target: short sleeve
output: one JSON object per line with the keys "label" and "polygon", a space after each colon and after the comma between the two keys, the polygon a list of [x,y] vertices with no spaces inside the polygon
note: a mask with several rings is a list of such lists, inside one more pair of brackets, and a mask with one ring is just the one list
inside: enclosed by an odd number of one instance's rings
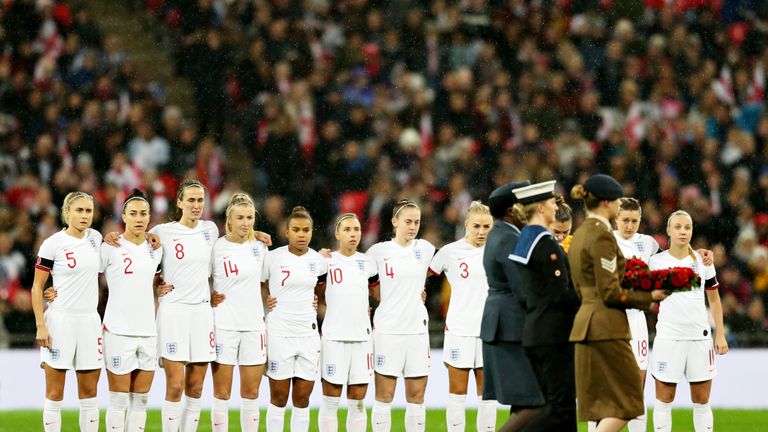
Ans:
{"label": "short sleeve", "polygon": [[368,270],[368,277],[369,279],[375,277],[378,273],[377,265],[375,261],[369,257],[366,256],[366,262]]}
{"label": "short sleeve", "polygon": [[366,252],[365,255],[375,262],[377,262],[378,254],[378,252],[380,248],[379,244],[375,244],[369,248]]}
{"label": "short sleeve", "polygon": [[654,237],[648,236],[647,239],[648,237],[649,254],[652,255],[656,254],[660,249],[660,247],[658,243]]}
{"label": "short sleeve", "polygon": [[447,254],[445,246],[435,254],[430,263],[429,268],[430,271],[435,274],[438,275],[442,273],[446,270],[446,256]]}
{"label": "short sleeve", "polygon": [[270,263],[272,259],[273,252],[268,252],[265,256],[263,263],[262,275],[262,279],[261,277],[262,282],[268,281],[270,277]]}
{"label": "short sleeve", "polygon": [[99,273],[104,273],[109,265],[109,260],[111,253],[110,253],[114,248],[113,246],[103,245],[100,251],[100,262]]}
{"label": "short sleeve", "polygon": [[327,273],[328,271],[328,262],[323,256],[318,254],[320,257],[320,264],[318,269],[318,273],[319,275],[323,275]]}
{"label": "short sleeve", "polygon": [[704,266],[703,271],[704,275],[704,279],[703,283],[706,290],[715,290],[719,288],[719,283],[716,277],[716,271],[714,265],[710,265],[708,266]]}
{"label": "short sleeve", "polygon": [[35,268],[43,271],[50,272],[53,268],[56,251],[55,240],[54,242],[51,237],[42,242],[38,252],[38,256],[35,264]]}

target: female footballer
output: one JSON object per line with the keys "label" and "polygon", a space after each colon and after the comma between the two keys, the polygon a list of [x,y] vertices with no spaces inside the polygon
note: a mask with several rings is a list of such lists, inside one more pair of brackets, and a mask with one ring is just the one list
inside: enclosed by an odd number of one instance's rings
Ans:
{"label": "female footballer", "polygon": [[[713,415],[709,402],[712,380],[716,373],[715,354],[722,355],[728,353],[728,345],[724,334],[723,315],[715,269],[712,265],[705,264],[700,253],[692,249],[690,245],[693,232],[693,221],[687,212],[679,210],[671,214],[667,222],[667,233],[670,239],[670,249],[651,257],[649,267],[654,270],[676,267],[690,267],[700,278],[700,286],[689,291],[674,292],[661,302],[653,350],[652,373],[656,383],[656,398],[653,415],[654,431],[672,431],[671,406],[675,396],[677,384],[684,380],[689,383],[693,407],[694,430],[698,432],[711,431],[713,427]],[[705,299],[710,308],[715,325],[714,344]]]}
{"label": "female footballer", "polygon": [[337,410],[344,385],[347,386],[348,405],[346,430],[356,432],[366,431],[367,417],[363,401],[373,374],[373,346],[371,338],[371,325],[369,315],[369,287],[378,284],[377,268],[372,259],[357,251],[361,236],[361,224],[354,213],[345,213],[338,217],[335,227],[335,237],[339,243],[338,249],[330,254],[326,284],[319,289],[320,301],[327,305],[322,326],[322,375],[323,399],[318,418],[320,432],[336,431],[338,427]]}
{"label": "female footballer", "polygon": [[309,400],[319,368],[321,344],[317,326],[317,313],[313,304],[317,285],[324,283],[322,277],[327,271],[327,262],[319,253],[309,247],[312,237],[313,221],[309,212],[304,207],[294,207],[287,221],[287,231],[288,245],[270,251],[266,256],[262,276],[263,285],[262,289],[275,298],[277,305],[267,313],[267,374],[270,384],[270,404],[267,411],[267,431],[273,432],[282,431],[284,426],[284,414],[290,392],[293,405],[291,420],[291,431],[309,431],[310,415]]}
{"label": "female footballer", "polygon": [[[67,227],[43,241],[38,252],[32,289],[32,300],[37,329],[36,342],[41,346],[41,365],[45,372],[46,392],[43,413],[43,431],[50,432],[61,430],[61,407],[67,369],[74,369],[76,373],[80,403],[79,427],[81,431],[99,431],[99,412],[96,398],[98,381],[103,363],[103,355],[101,321],[96,309],[98,304],[98,278],[102,235],[90,228],[93,220],[94,204],[92,196],[83,192],[71,192],[65,196],[61,211],[62,221]],[[43,311],[43,290],[50,274],[58,291],[58,299],[49,305],[47,311]]]}
{"label": "female footballer", "polygon": [[446,419],[449,432],[465,431],[465,402],[468,390],[469,373],[474,372],[479,398],[477,425],[477,431],[494,431],[496,424],[496,401],[482,401],[483,370],[482,343],[480,336],[480,325],[488,291],[488,284],[483,264],[484,247],[493,222],[489,207],[475,200],[469,207],[465,220],[465,237],[444,246],[435,254],[430,265],[430,273],[437,275],[444,272],[451,287],[450,301],[446,319],[443,353],[445,364],[448,370],[449,386],[448,403],[446,409]]}
{"label": "female footballer", "polygon": [[431,363],[428,328],[428,316],[422,298],[428,268],[436,248],[426,240],[416,239],[421,221],[421,210],[414,201],[402,200],[395,204],[391,221],[394,231],[393,240],[375,244],[365,253],[375,261],[379,272],[380,284],[374,292],[380,303],[374,314],[374,332],[375,404],[372,411],[372,426],[374,431],[389,431],[391,427],[391,406],[398,377],[402,375],[405,382],[406,402],[405,427],[406,431],[424,431],[426,420],[424,404],[424,395]]}
{"label": "female footballer", "polygon": [[240,415],[241,431],[254,432],[259,429],[260,413],[257,398],[266,360],[266,331],[260,285],[267,248],[263,242],[256,240],[254,228],[257,214],[253,201],[247,194],[237,193],[232,196],[226,209],[225,235],[217,240],[213,249],[212,267],[213,289],[222,299],[214,308],[214,318],[216,338],[216,359],[212,366],[214,386],[214,397],[211,415],[213,432],[224,432],[228,430],[228,406],[232,385],[234,367],[239,365],[240,381],[240,393],[242,400]]}

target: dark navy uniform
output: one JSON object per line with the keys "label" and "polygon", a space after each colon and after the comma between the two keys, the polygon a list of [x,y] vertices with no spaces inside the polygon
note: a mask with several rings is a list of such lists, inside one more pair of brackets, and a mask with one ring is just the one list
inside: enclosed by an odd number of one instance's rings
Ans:
{"label": "dark navy uniform", "polygon": [[526,312],[522,341],[546,401],[546,408],[526,425],[525,431],[577,431],[576,414],[573,345],[568,341],[574,317],[579,305],[579,299],[571,283],[567,256],[552,234],[541,225],[530,225],[524,227],[512,253],[508,258],[517,264],[522,281],[521,287],[522,299]]}
{"label": "dark navy uniform", "polygon": [[[520,233],[519,229],[510,223],[499,219],[500,215],[496,212],[496,220],[486,243],[483,262],[489,286],[489,290],[481,325],[481,338],[483,342],[484,375],[483,400],[497,400],[503,404],[511,405],[513,411],[520,408],[540,406],[544,404],[544,398],[539,388],[535,375],[522,346],[523,330],[525,315],[519,296],[521,281],[517,265],[507,258],[514,248]],[[510,196],[513,188],[508,186]],[[490,203],[494,197],[492,193]]]}

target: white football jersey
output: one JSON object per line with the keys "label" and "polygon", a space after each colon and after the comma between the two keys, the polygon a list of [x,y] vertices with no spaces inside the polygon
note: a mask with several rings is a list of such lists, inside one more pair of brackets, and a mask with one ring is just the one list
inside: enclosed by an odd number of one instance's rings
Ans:
{"label": "white football jersey", "polygon": [[450,301],[446,319],[446,331],[461,336],[479,337],[481,321],[487,295],[489,289],[483,262],[484,247],[474,247],[464,239],[460,239],[441,248],[435,255],[430,265],[430,270],[437,275],[444,272],[451,287]]}
{"label": "white football jersey", "polygon": [[427,241],[422,239],[415,239],[407,246],[403,247],[392,241],[381,242],[373,245],[366,254],[373,259],[376,264],[379,273],[381,301],[374,315],[374,326],[376,331],[386,334],[420,334],[428,332],[428,317],[426,308],[421,298],[421,294],[425,287],[426,274],[431,260],[435,252],[435,247]]}
{"label": "white football jersey", "polygon": [[217,292],[225,295],[225,300],[213,309],[216,329],[243,331],[265,330],[264,313],[261,292],[262,268],[268,251],[266,246],[260,241],[247,241],[240,244],[229,241],[224,237],[220,237],[214,245],[212,262],[213,288]]}
{"label": "white football jersey", "polygon": [[189,228],[177,222],[166,223],[155,226],[149,232],[159,236],[163,249],[162,273],[165,283],[173,285],[174,289],[167,294],[159,298],[160,302],[191,304],[197,304],[210,301],[210,290],[208,279],[211,273],[211,257],[213,246],[219,235],[218,227],[213,222],[200,220],[194,228]]}
{"label": "white football jersey", "polygon": [[105,276],[109,292],[104,318],[104,325],[110,333],[128,336],[156,336],[154,292],[153,281],[162,260],[163,248],[153,250],[147,240],[138,245],[127,240],[121,235],[119,239],[121,247],[115,247],[105,244],[101,248],[101,271]]}
{"label": "white football jersey", "polygon": [[315,287],[318,282],[318,278],[327,273],[327,263],[324,257],[312,249],[301,256],[296,256],[288,250],[288,245],[267,252],[262,276],[262,280],[268,280],[270,295],[277,300],[277,306],[267,314],[267,323],[268,333],[272,335],[290,337],[301,337],[317,334],[317,313],[313,306]]}
{"label": "white football jersey", "polygon": [[637,233],[629,239],[625,239],[620,235],[618,231],[614,231],[614,235],[617,241],[619,247],[623,255],[628,259],[632,257],[636,257],[642,259],[645,263],[649,263],[650,257],[658,252],[659,248],[658,242],[652,237],[648,235]]}
{"label": "white football jersey", "polygon": [[656,338],[679,340],[697,340],[711,338],[711,329],[705,304],[705,286],[715,287],[716,283],[716,274],[714,266],[705,266],[701,256],[698,252],[694,252],[696,260],[687,254],[682,260],[671,256],[667,250],[651,257],[649,265],[651,270],[656,270],[677,267],[686,267],[691,268],[701,277],[701,284],[699,288],[690,291],[673,293],[660,302],[658,321],[656,325]]}
{"label": "white football jersey", "polygon": [[83,312],[96,312],[99,298],[98,279],[102,238],[101,234],[92,229],[87,229],[83,238],[77,238],[68,234],[63,230],[52,235],[41,244],[35,268],[50,272],[52,277],[52,285],[57,291],[56,300],[50,303],[49,308],[55,310],[67,310]]}
{"label": "white football jersey", "polygon": [[326,282],[325,299],[327,307],[322,327],[322,334],[325,339],[339,341],[365,341],[370,339],[371,333],[370,320],[368,312],[369,304],[369,279],[378,274],[375,262],[364,254],[357,252],[349,257],[345,256],[338,252],[333,252],[328,263],[328,273]]}

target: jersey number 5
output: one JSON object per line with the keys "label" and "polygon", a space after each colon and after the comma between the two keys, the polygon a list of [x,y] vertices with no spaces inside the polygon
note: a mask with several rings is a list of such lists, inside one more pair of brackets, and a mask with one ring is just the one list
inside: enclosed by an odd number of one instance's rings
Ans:
{"label": "jersey number 5", "polygon": [[75,268],[77,263],[75,258],[74,256],[74,252],[67,252],[65,255],[67,262],[67,266],[70,268]]}

